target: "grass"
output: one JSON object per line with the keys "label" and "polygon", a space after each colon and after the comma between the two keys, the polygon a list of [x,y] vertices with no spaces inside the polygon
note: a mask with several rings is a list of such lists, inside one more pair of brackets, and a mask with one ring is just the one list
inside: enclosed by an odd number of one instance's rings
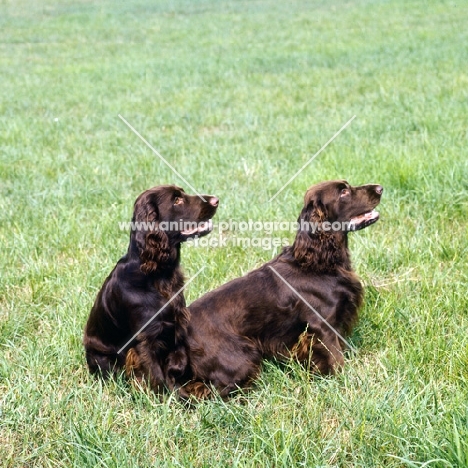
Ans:
{"label": "grass", "polygon": [[[383,0],[329,1],[167,1],[3,0],[0,4],[0,146],[0,399],[0,457],[6,467],[286,466],[349,467],[433,467],[468,466],[468,295],[468,239],[467,75],[468,8],[463,2]],[[335,378],[310,378],[298,365],[267,363],[255,390],[241,399],[205,402],[188,411],[169,394],[161,401],[154,394],[135,391],[121,380],[104,385],[87,374],[81,344],[82,330],[95,296],[104,279],[127,246],[128,234],[119,230],[117,222],[129,220],[134,199],[142,190],[161,183],[182,183],[117,117],[120,112],[202,193],[214,193],[222,199],[217,219],[295,221],[307,186],[322,180],[346,177],[353,185],[376,181],[385,186],[380,223],[350,238],[355,267],[366,286],[366,302],[351,340],[360,352],[348,358],[344,372]],[[183,248],[183,264],[188,278],[205,264],[206,270],[187,290],[188,301],[270,259],[275,251],[229,245],[223,248]],[[354,114],[355,121],[270,204],[266,201]]]}

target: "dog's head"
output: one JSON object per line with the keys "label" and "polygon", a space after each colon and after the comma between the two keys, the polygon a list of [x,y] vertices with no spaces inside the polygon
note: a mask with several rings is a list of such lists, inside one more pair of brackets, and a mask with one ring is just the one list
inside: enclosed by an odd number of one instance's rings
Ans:
{"label": "dog's head", "polygon": [[[356,187],[350,186],[348,182],[343,181],[333,181],[323,182],[308,189],[304,199],[304,208],[300,218],[320,223],[326,222],[342,224],[342,229],[338,229],[338,224],[335,224],[336,230],[353,231],[362,229],[376,222],[379,218],[379,214],[373,209],[380,203],[380,199],[383,192],[383,187],[376,184],[370,184]],[[321,227],[326,229],[327,225]]]}
{"label": "dog's head", "polygon": [[197,236],[203,236],[211,232],[212,228],[211,220],[217,209],[219,202],[219,198],[209,195],[198,196],[186,194],[183,189],[174,185],[163,185],[145,191],[138,197],[135,203],[132,221],[134,230],[131,235],[131,242],[135,242],[142,262],[141,269],[146,274],[153,272],[160,268],[164,268],[164,264],[177,259],[179,245],[188,239]]}
{"label": "dog's head", "polygon": [[379,213],[373,209],[379,204],[383,189],[382,185],[372,184],[353,187],[343,180],[322,182],[309,188],[305,195],[303,208],[298,221],[300,226],[293,248],[295,258],[301,263],[310,264],[336,265],[340,263],[341,254],[346,251],[347,243],[347,232],[362,229],[376,222],[379,218]]}

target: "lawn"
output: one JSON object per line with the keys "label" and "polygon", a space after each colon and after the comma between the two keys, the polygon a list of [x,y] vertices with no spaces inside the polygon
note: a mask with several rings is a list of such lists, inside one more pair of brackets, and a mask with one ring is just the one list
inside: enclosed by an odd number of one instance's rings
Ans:
{"label": "lawn", "polygon": [[[468,47],[468,3],[460,1],[322,0],[280,2],[272,0],[193,1],[107,0],[4,0],[0,2],[0,455],[4,467],[227,467],[437,467],[468,466]],[[134,198],[145,189],[162,183],[177,183],[192,192],[119,118],[120,113],[200,192],[218,195],[221,201],[215,221],[296,221],[306,188],[322,180],[344,178],[354,185],[372,182],[385,186],[378,224],[349,237],[354,266],[367,289],[359,323],[350,339],[358,353],[348,355],[343,373],[334,378],[311,377],[295,363],[265,363],[263,375],[249,394],[226,401],[212,400],[188,409],[172,395],[159,396],[132,388],[123,379],[105,384],[87,374],[81,342],[84,324],[101,283],[128,246],[128,233],[119,229],[119,222],[130,220]],[[237,246],[236,237],[266,237],[263,232],[224,231],[230,242],[221,248],[183,246],[182,259],[187,279],[205,265],[205,271],[186,289],[187,302],[272,258],[279,250]],[[354,115],[354,121],[271,202],[270,198]],[[279,233],[292,240],[295,233]]]}

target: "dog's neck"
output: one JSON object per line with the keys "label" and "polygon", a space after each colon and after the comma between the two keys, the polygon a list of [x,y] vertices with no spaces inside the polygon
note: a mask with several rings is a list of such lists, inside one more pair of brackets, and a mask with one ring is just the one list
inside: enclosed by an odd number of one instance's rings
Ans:
{"label": "dog's neck", "polygon": [[149,279],[152,281],[154,286],[165,299],[169,300],[176,296],[173,300],[171,307],[177,310],[185,306],[185,302],[184,295],[181,291],[184,284],[184,276],[178,263],[172,270],[168,269],[152,273]]}
{"label": "dog's neck", "polygon": [[343,232],[318,232],[312,233],[299,231],[292,246],[288,247],[289,253],[300,266],[304,269],[312,270],[315,272],[333,272],[338,269],[351,270],[351,262],[348,248],[347,233]]}

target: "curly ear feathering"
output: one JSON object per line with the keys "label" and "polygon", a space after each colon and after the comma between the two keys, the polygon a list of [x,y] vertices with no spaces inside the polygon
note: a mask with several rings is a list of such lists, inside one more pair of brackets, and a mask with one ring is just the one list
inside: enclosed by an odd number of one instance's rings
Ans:
{"label": "curly ear feathering", "polygon": [[141,271],[146,274],[149,274],[156,271],[159,268],[167,267],[168,262],[177,260],[177,253],[176,249],[171,249],[168,237],[164,231],[158,231],[156,232],[147,234],[145,240],[145,246],[141,250],[140,256],[142,263],[140,267]]}
{"label": "curly ear feathering", "polygon": [[158,268],[171,268],[173,262],[177,261],[177,251],[175,245],[171,247],[168,236],[164,230],[160,230],[158,225],[159,217],[158,205],[161,201],[158,193],[145,192],[136,200],[132,222],[141,224],[146,223],[147,229],[132,232],[135,241],[140,254],[141,264],[140,268],[143,273],[148,274],[155,272]]}
{"label": "curly ear feathering", "polygon": [[326,223],[330,223],[329,214],[326,206],[322,201],[322,192],[313,188],[308,190],[304,198],[304,206],[298,220],[299,228],[292,249],[293,256],[301,267],[308,269],[312,268],[316,271],[323,271],[332,270],[338,266],[347,266],[348,256],[346,250],[346,246],[338,240],[328,227]]}
{"label": "curly ear feathering", "polygon": [[[89,371],[107,377],[123,369],[129,350],[128,363],[141,374],[136,377],[148,378],[153,388],[158,391],[166,387],[172,388],[177,375],[183,373],[187,364],[187,359],[184,339],[189,313],[182,293],[176,294],[183,287],[184,281],[180,265],[180,244],[192,236],[207,235],[211,230],[209,220],[215,214],[219,201],[217,197],[204,195],[205,202],[198,196],[187,195],[179,186],[166,185],[153,188],[142,193],[135,202],[128,250],[126,255],[119,260],[99,291],[87,322],[83,339]],[[196,224],[195,228],[188,230],[184,229],[184,223]],[[171,303],[158,313],[170,299]],[[162,228],[164,222],[170,229]]]}

